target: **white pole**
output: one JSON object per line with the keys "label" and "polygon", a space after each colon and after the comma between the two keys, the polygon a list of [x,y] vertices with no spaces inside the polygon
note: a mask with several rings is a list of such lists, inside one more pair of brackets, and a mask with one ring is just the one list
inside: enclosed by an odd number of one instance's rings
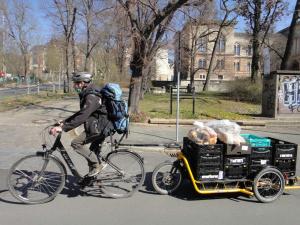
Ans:
{"label": "white pole", "polygon": [[181,42],[181,34],[179,31],[178,42],[178,60],[177,69],[178,67],[177,76],[177,101],[176,118],[176,141],[178,144],[179,138],[179,109],[180,109],[179,105],[179,101],[180,81],[180,62],[181,58],[180,55],[181,51],[180,53]]}
{"label": "white pole", "polygon": [[179,138],[179,108],[180,110],[179,103],[179,92],[180,88],[179,90],[180,86],[180,73],[178,70],[177,77],[177,102],[176,117],[176,141],[178,144]]}

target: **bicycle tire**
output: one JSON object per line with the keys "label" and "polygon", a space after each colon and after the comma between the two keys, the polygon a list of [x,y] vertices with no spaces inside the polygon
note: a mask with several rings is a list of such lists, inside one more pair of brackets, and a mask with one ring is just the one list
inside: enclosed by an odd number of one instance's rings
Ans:
{"label": "bicycle tire", "polygon": [[181,168],[175,165],[174,166],[174,162],[164,162],[160,164],[153,170],[152,177],[152,184],[155,190],[159,193],[164,195],[173,193],[178,189],[182,182],[183,178],[183,176]]}
{"label": "bicycle tire", "polygon": [[[44,156],[34,155],[29,155],[22,158],[13,164],[9,171],[7,179],[8,190],[14,197],[22,202],[29,204],[33,204],[44,203],[49,201],[53,199],[61,192],[64,187],[66,174],[63,166],[60,161],[50,156],[46,160]],[[45,167],[43,171],[41,171],[43,167]]]}
{"label": "bicycle tire", "polygon": [[113,152],[108,155],[104,167],[100,173],[97,178],[99,181],[103,192],[106,196],[114,198],[123,198],[132,196],[136,191],[140,189],[145,179],[145,173],[144,169],[143,162],[140,157],[136,154],[126,150],[119,150],[114,152]]}
{"label": "bicycle tire", "polygon": [[258,173],[254,180],[253,185],[253,191],[255,196],[260,202],[265,203],[269,203],[274,201],[283,194],[285,185],[285,181],[283,176],[281,172],[277,169],[272,167],[266,167]]}

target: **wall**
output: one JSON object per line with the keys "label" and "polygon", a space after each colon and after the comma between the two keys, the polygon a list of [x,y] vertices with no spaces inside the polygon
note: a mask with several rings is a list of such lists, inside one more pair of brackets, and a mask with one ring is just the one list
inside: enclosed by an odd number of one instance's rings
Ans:
{"label": "wall", "polygon": [[287,114],[294,115],[296,114],[300,116],[300,70],[299,73],[294,75],[284,75],[280,76],[279,80],[278,93],[278,114]]}
{"label": "wall", "polygon": [[263,88],[262,111],[263,116],[273,117],[277,118],[284,117],[300,117],[300,71],[276,71],[272,72],[270,76],[264,78]]}

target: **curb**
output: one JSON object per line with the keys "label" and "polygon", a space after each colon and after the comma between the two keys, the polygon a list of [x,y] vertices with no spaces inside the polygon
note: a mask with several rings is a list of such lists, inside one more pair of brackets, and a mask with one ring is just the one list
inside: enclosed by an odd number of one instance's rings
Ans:
{"label": "curb", "polygon": [[[261,121],[243,120],[239,120],[235,121],[233,119],[233,122],[235,122],[239,125],[244,126],[266,126],[266,121]],[[148,122],[150,124],[161,124],[170,125],[174,125],[176,124],[176,120],[174,119],[164,119],[152,118],[154,119],[149,119]],[[185,119],[181,119],[183,120],[179,120],[179,125],[193,125],[193,124],[195,120]],[[198,120],[196,121],[207,122],[212,120]]]}

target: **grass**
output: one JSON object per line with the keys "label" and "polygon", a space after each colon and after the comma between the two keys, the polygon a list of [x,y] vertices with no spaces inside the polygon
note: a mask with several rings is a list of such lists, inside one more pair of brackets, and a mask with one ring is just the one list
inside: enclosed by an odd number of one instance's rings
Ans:
{"label": "grass", "polygon": [[[244,119],[250,119],[254,115],[259,115],[261,112],[261,105],[252,103],[238,102],[230,99],[227,95],[218,93],[207,93],[203,94],[197,94],[195,102],[195,115],[193,115],[192,110],[192,99],[184,99],[180,100],[180,118],[185,119],[229,119],[233,120]],[[176,99],[173,103],[173,114],[171,115],[169,114],[170,102],[169,98],[169,94],[154,95],[147,94],[144,99],[140,104],[140,110],[147,114],[148,117],[153,118],[176,118]]]}
{"label": "grass", "polygon": [[[259,115],[261,111],[261,105],[257,104],[235,101],[230,99],[227,95],[218,93],[209,92],[196,95],[195,108],[195,116],[192,112],[192,100],[190,99],[180,100],[180,119],[227,119],[232,120],[249,119],[255,115]],[[146,94],[144,99],[140,103],[140,109],[143,113],[141,118],[132,118],[135,122],[144,121],[148,118],[176,118],[176,100],[173,101],[173,115],[169,114],[170,101],[169,100],[169,94],[156,95],[150,94]],[[42,92],[39,94],[8,97],[0,99],[0,112],[20,107],[39,103],[52,100],[58,100],[74,94],[53,93]]]}

